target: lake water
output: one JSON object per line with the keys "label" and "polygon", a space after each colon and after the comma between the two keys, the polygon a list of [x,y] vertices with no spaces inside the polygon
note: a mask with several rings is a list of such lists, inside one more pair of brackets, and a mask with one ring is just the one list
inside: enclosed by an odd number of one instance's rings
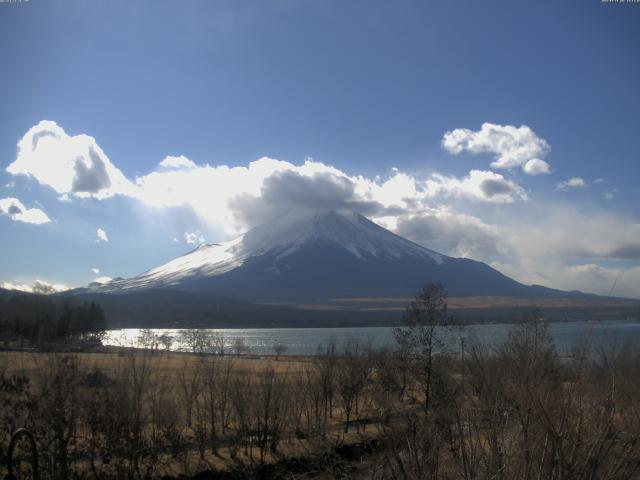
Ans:
{"label": "lake water", "polygon": [[[273,354],[273,346],[277,344],[286,345],[287,354],[296,355],[315,354],[319,346],[334,342],[339,346],[351,338],[370,343],[377,348],[393,344],[392,327],[359,327],[357,328],[281,328],[259,329],[210,329],[206,331],[222,336],[228,351],[239,336],[243,339],[251,355]],[[627,342],[633,342],[640,345],[640,322],[633,320],[608,320],[606,321],[583,321],[551,323],[550,328],[557,349],[560,354],[570,353],[574,346],[583,338],[588,337],[592,345],[620,346]],[[450,328],[443,331],[450,349],[460,345],[461,338],[475,338],[481,343],[488,346],[496,345],[506,340],[512,324],[484,324]],[[104,343],[108,345],[129,346],[140,346],[140,329],[122,329],[109,331]],[[170,329],[152,329],[156,335],[166,334],[174,338],[172,350],[187,350],[180,342],[180,330]]]}

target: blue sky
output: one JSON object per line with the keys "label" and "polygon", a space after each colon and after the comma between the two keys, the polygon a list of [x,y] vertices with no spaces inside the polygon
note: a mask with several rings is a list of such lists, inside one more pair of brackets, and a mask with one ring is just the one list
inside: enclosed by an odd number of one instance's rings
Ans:
{"label": "blue sky", "polygon": [[[335,194],[350,206],[363,199],[375,203],[364,214],[413,240],[452,255],[477,258],[522,281],[606,293],[640,297],[640,158],[640,54],[640,3],[487,1],[483,2],[264,2],[105,2],[32,0],[0,4],[0,208],[0,283],[33,284],[36,280],[71,286],[84,285],[99,276],[131,276],[187,251],[195,242],[227,239],[269,216],[282,214],[301,200],[291,196],[299,179],[307,179],[306,208],[326,208],[326,178],[342,185]],[[269,209],[259,211],[235,197],[266,199]],[[80,157],[90,172],[80,180],[73,164]],[[39,149],[20,154],[17,144],[26,138]],[[546,164],[531,174],[523,167],[534,158]],[[107,166],[103,177],[92,177],[94,163]],[[175,185],[176,193],[164,199],[161,192]],[[285,162],[262,161],[248,169],[250,163],[264,157]],[[108,241],[98,239],[98,228],[106,232]],[[167,157],[185,158],[160,165]],[[288,184],[281,172],[293,173]],[[230,174],[223,166],[241,168]]]}

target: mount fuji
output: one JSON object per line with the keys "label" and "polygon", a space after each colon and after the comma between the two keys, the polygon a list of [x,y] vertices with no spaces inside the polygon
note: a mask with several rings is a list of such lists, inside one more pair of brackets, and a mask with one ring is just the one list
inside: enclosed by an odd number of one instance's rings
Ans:
{"label": "mount fuji", "polygon": [[484,263],[464,258],[453,258],[428,249],[399,236],[356,213],[348,211],[330,211],[321,213],[285,216],[263,224],[228,242],[219,244],[205,244],[184,255],[130,279],[117,279],[105,285],[93,285],[83,291],[87,293],[119,294],[160,289],[225,297],[248,302],[301,304],[357,297],[377,298],[384,297],[411,297],[424,282],[441,282],[451,296],[550,297],[576,295],[539,286],[527,286],[507,277]]}

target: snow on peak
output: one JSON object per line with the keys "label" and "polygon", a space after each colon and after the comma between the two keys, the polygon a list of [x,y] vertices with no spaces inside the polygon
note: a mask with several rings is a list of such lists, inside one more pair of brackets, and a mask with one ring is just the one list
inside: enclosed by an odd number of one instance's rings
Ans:
{"label": "snow on peak", "polygon": [[101,289],[118,290],[137,288],[148,288],[178,284],[182,279],[222,275],[240,266],[250,258],[272,253],[277,258],[284,257],[311,243],[324,242],[342,247],[358,258],[365,260],[372,257],[397,258],[405,256],[414,256],[422,258],[430,258],[438,264],[444,263],[443,256],[396,235],[355,212],[330,211],[321,213],[309,214],[286,215],[260,225],[233,240],[219,244],[202,244],[188,253],[169,262],[129,280],[112,281]]}
{"label": "snow on peak", "polygon": [[310,241],[326,241],[340,246],[359,258],[374,257],[384,257],[397,258],[407,255],[429,257],[439,264],[443,262],[443,256],[396,235],[355,212],[330,211],[315,214],[310,217],[282,218],[255,228],[246,234],[243,244],[250,251],[266,252],[277,247],[284,247],[279,256],[282,257],[292,253]]}

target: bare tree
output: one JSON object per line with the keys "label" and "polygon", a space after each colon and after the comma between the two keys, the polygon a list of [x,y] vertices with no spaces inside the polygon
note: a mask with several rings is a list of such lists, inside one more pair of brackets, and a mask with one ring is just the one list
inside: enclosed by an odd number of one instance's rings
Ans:
{"label": "bare tree", "polygon": [[322,424],[320,429],[324,438],[327,432],[328,423],[330,418],[333,418],[333,410],[335,387],[335,376],[337,357],[336,345],[335,340],[331,339],[327,344],[318,348],[318,353],[315,364],[318,372],[319,380],[322,390]]}
{"label": "bare tree", "polygon": [[225,355],[226,349],[226,340],[223,335],[219,332],[214,332],[211,337],[211,342],[214,352],[218,355]]}
{"label": "bare tree", "polygon": [[337,385],[345,417],[344,433],[348,433],[351,420],[352,413],[358,414],[360,397],[368,381],[371,367],[368,359],[363,351],[361,344],[356,339],[349,339],[345,345],[343,354],[337,365]]}
{"label": "bare tree", "polygon": [[255,403],[253,410],[255,417],[252,423],[254,426],[253,441],[259,449],[260,463],[264,463],[267,451],[276,453],[287,415],[288,382],[285,375],[277,375],[271,367],[259,375],[254,390],[253,399]]}
{"label": "bare tree", "polygon": [[249,351],[249,348],[244,338],[242,337],[238,337],[234,340],[232,349],[236,356],[239,356]]}
{"label": "bare tree", "polygon": [[203,364],[200,360],[192,362],[190,357],[183,358],[183,366],[178,373],[178,383],[182,395],[187,427],[192,428],[193,410],[199,396],[203,388],[202,376]]}
{"label": "bare tree", "polygon": [[233,361],[231,358],[221,359],[213,357],[206,357],[203,367],[204,385],[203,400],[209,431],[209,446],[212,453],[217,453],[219,440],[219,436],[225,432],[227,421],[229,406],[229,384],[231,376],[233,372]]}
{"label": "bare tree", "polygon": [[166,333],[164,333],[158,337],[158,340],[166,352],[172,351],[171,350],[171,348],[173,344],[173,337]]}
{"label": "bare tree", "polygon": [[435,356],[444,345],[440,329],[446,323],[447,315],[446,293],[442,285],[434,283],[427,283],[422,288],[420,292],[408,306],[405,315],[405,327],[394,329],[394,336],[401,352],[408,357],[418,380],[423,386],[423,403],[425,412],[428,412],[431,398],[434,369],[433,365]]}
{"label": "bare tree", "polygon": [[44,439],[53,459],[52,477],[61,480],[70,478],[70,451],[73,447],[76,440],[80,414],[78,360],[77,356],[60,356],[52,354],[45,357],[45,362],[40,365],[39,371],[41,375],[42,395],[39,405],[42,410],[39,414],[41,431],[37,433],[40,438]]}
{"label": "bare tree", "polygon": [[202,354],[211,351],[213,338],[212,334],[207,329],[186,329],[180,331],[178,336],[179,342],[182,346],[188,348],[193,354]]}
{"label": "bare tree", "polygon": [[158,337],[153,330],[149,329],[142,329],[139,334],[137,340],[140,347],[146,349],[154,351],[158,349],[160,343]]}
{"label": "bare tree", "polygon": [[279,360],[279,357],[285,353],[288,349],[288,348],[285,344],[279,343],[277,343],[272,346],[273,350],[276,355],[276,359]]}

